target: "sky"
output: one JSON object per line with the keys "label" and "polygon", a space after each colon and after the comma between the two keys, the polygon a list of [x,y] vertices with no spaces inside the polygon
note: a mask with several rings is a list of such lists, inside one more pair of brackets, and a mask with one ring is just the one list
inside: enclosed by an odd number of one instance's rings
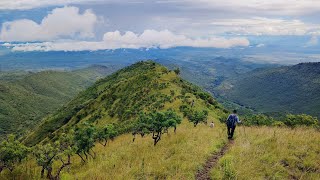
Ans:
{"label": "sky", "polygon": [[196,0],[84,0],[0,0],[0,45],[15,51],[68,51],[97,50],[127,48],[167,48],[184,46],[227,49],[228,48],[279,48],[293,51],[299,49],[315,51],[319,49],[320,23],[320,0]]}

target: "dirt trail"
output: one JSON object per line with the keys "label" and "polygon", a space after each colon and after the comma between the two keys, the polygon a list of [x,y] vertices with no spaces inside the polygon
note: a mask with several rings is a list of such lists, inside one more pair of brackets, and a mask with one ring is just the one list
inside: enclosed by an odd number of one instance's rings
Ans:
{"label": "dirt trail", "polygon": [[209,158],[206,162],[203,167],[203,169],[199,170],[196,175],[196,180],[210,180],[210,173],[211,169],[215,167],[221,157],[226,153],[229,148],[233,143],[233,140],[229,140],[228,143],[227,143],[221,148],[219,152],[215,153],[210,157]]}

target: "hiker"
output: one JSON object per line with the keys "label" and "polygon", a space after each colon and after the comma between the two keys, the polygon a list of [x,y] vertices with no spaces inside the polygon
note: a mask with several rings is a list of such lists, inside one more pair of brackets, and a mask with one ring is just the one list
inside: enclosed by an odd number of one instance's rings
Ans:
{"label": "hiker", "polygon": [[211,127],[209,128],[213,128],[214,126],[214,125],[213,121],[212,121],[209,126]]}
{"label": "hiker", "polygon": [[241,121],[240,121],[238,116],[237,115],[237,110],[234,110],[232,114],[230,114],[228,118],[226,123],[227,125],[227,127],[228,139],[232,139],[233,137],[236,126],[237,123],[241,123]]}

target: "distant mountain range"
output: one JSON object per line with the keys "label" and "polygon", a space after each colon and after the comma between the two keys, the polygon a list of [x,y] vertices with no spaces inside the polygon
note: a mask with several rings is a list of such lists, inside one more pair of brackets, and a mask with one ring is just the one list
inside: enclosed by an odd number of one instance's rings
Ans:
{"label": "distant mountain range", "polygon": [[236,77],[231,78],[223,82],[216,90],[219,95],[224,97],[241,105],[263,112],[280,112],[301,113],[305,113],[320,117],[320,63],[301,63],[296,65],[271,68],[263,68],[254,70]]}

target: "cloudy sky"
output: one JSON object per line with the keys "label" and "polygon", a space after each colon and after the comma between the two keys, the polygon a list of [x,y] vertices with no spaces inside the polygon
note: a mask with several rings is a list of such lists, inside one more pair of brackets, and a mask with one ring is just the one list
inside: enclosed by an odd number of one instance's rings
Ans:
{"label": "cloudy sky", "polygon": [[268,46],[289,46],[293,48],[301,48],[305,49],[319,47],[318,37],[320,33],[320,0],[196,0],[73,0],[0,0],[0,45],[16,51],[41,51],[62,50],[71,51],[128,48],[150,48],[154,47],[161,48],[166,48],[182,46],[199,47],[228,48],[239,47],[246,48],[250,47],[261,48]]}

